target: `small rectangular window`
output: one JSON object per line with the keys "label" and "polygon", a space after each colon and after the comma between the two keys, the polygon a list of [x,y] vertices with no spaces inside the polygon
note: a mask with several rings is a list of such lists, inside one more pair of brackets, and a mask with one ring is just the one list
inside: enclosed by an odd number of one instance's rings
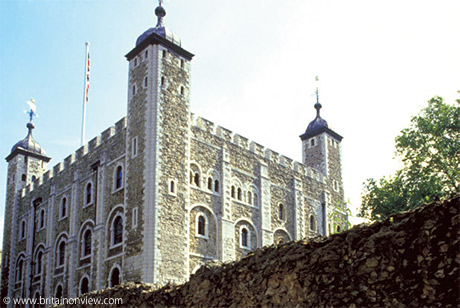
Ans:
{"label": "small rectangular window", "polygon": [[132,139],[132,156],[133,158],[137,156],[138,152],[138,138],[137,136]]}
{"label": "small rectangular window", "polygon": [[138,221],[138,209],[136,206],[134,209],[133,207],[132,214],[132,224],[133,228],[137,227]]}
{"label": "small rectangular window", "polygon": [[144,59],[147,59],[148,55],[148,50],[146,50],[145,53]]}
{"label": "small rectangular window", "polygon": [[183,70],[185,66],[185,61],[181,59],[180,61],[180,65]]}

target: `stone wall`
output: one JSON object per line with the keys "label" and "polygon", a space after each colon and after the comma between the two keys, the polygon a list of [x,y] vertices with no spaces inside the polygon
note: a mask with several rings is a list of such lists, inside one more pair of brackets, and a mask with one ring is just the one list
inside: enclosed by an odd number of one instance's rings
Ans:
{"label": "stone wall", "polygon": [[160,289],[152,285],[130,282],[118,287],[88,294],[93,298],[123,298],[123,307],[380,307],[458,307],[460,303],[459,247],[460,223],[460,194],[443,202],[435,202],[409,212],[398,214],[387,220],[369,225],[359,225],[345,232],[311,240],[304,240],[266,247],[253,252],[238,262],[222,264],[208,264],[197,271],[187,283],[178,286],[168,285]]}

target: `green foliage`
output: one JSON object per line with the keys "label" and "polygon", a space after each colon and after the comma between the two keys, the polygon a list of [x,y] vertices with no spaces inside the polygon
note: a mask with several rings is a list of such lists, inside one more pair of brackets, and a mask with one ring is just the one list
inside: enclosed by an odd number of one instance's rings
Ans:
{"label": "green foliage", "polygon": [[364,184],[364,193],[359,216],[377,220],[385,219],[396,213],[413,208],[425,203],[430,202],[438,198],[445,198],[460,191],[460,102],[455,106],[444,104],[442,97],[434,97],[428,102],[428,106],[419,115],[412,118],[409,128],[404,129],[396,139],[396,154],[401,158],[404,165],[403,169],[396,172],[394,176],[381,178],[378,182],[373,179],[369,179]]}

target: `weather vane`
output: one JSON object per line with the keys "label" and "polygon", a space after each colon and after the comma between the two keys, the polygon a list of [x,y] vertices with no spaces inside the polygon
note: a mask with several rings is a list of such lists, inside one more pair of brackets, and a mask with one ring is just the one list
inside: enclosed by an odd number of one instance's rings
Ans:
{"label": "weather vane", "polygon": [[161,6],[164,0],[159,0],[159,5]]}
{"label": "weather vane", "polygon": [[32,97],[27,103],[30,108],[30,110],[31,111],[25,112],[29,114],[30,118],[30,122],[32,122],[34,116],[38,116],[36,112],[36,108],[35,101]]}

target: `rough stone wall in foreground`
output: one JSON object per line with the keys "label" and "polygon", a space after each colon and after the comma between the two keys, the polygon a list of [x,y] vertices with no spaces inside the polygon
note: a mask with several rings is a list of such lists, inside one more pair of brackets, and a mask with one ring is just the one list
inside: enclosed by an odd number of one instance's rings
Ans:
{"label": "rough stone wall in foreground", "polygon": [[390,219],[367,226],[359,225],[345,232],[328,237],[287,243],[279,246],[272,246],[257,250],[240,261],[221,265],[208,265],[199,270],[187,283],[179,286],[168,285],[156,291],[153,285],[130,283],[88,295],[94,298],[123,298],[123,307],[308,307],[456,307],[460,305],[459,295],[459,274],[460,254],[459,250],[460,194],[450,200],[432,203],[413,211],[399,214]]}

